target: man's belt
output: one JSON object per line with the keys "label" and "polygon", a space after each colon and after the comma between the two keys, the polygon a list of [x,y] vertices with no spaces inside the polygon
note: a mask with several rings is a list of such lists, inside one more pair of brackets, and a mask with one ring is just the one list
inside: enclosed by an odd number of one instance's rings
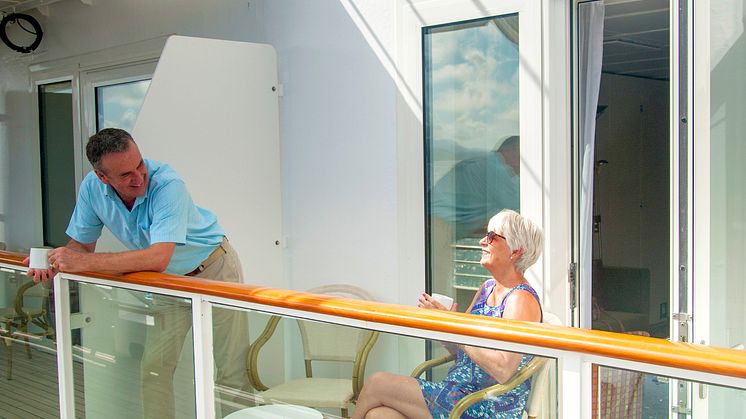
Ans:
{"label": "man's belt", "polygon": [[228,246],[229,246],[227,237],[224,236],[222,241],[208,257],[200,263],[200,265],[192,271],[186,274],[186,276],[195,276],[202,272],[219,259],[224,255],[228,253]]}

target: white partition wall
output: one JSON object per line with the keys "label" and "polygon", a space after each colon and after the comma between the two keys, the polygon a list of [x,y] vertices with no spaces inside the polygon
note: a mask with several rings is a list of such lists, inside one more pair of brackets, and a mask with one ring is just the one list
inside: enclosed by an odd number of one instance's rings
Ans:
{"label": "white partition wall", "polygon": [[232,244],[240,255],[247,283],[285,287],[282,274],[281,227],[282,222],[278,104],[277,60],[274,48],[269,45],[178,36],[171,36],[166,43],[133,132],[144,157],[167,162],[183,177],[196,204],[216,213]]}
{"label": "white partition wall", "polygon": [[[274,48],[268,45],[177,36],[172,36],[166,42],[132,133],[144,157],[168,163],[182,176],[196,204],[214,212],[241,258],[246,283],[286,288],[282,272],[282,242],[282,222],[277,77],[277,61]],[[81,289],[81,310],[96,314],[96,322],[114,326],[106,332],[91,326],[82,331],[83,346],[97,348],[116,363],[100,363],[85,369],[86,414],[99,417],[104,411],[110,417],[130,417],[141,412],[139,366],[148,327],[153,325],[143,294],[88,286]],[[176,401],[178,417],[193,415],[193,357],[192,338],[187,336],[173,382],[180,399]],[[115,401],[108,397],[114,385],[120,397]],[[274,373],[283,374],[283,362],[278,362]],[[252,327],[256,334],[262,331],[263,324]],[[122,379],[123,371],[128,371],[127,379]]]}

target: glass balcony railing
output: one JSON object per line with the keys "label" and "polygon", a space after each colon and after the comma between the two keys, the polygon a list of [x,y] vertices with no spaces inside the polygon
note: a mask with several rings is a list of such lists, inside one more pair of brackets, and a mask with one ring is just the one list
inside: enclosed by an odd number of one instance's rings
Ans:
{"label": "glass balcony railing", "polygon": [[[3,351],[0,370],[4,403],[0,404],[0,417],[58,417],[125,418],[149,417],[244,418],[259,417],[330,418],[351,416],[356,407],[354,401],[366,379],[395,374],[420,377],[435,382],[443,379],[450,367],[446,345],[457,344],[524,354],[522,369],[510,379],[519,385],[530,376],[531,382],[527,407],[538,418],[663,418],[684,416],[743,417],[746,410],[746,355],[743,351],[671,342],[653,338],[495,319],[374,302],[364,291],[348,285],[332,285],[307,293],[149,273],[137,273],[124,276],[58,274],[52,288],[28,281],[18,255],[0,253]],[[493,399],[509,389],[495,387],[481,397]],[[433,360],[425,359],[428,345],[434,349]]]}
{"label": "glass balcony railing", "polygon": [[5,401],[0,405],[0,417],[57,417],[59,410],[59,396],[57,383],[56,352],[55,338],[49,299],[50,291],[48,284],[35,284],[26,277],[22,271],[10,268],[0,267],[0,345],[0,393]]}
{"label": "glass balcony railing", "polygon": [[[146,292],[108,285],[81,282],[79,286],[81,310],[93,319],[82,329],[80,342],[72,344],[73,365],[80,365],[74,371],[73,384],[75,391],[75,400],[85,400],[85,417],[134,417],[147,406],[155,417],[173,417],[186,418],[195,417],[194,360],[191,330],[192,310],[190,299]],[[152,340],[155,351],[147,351]],[[178,336],[180,329],[183,334],[180,340]],[[174,403],[168,403],[173,394]]]}

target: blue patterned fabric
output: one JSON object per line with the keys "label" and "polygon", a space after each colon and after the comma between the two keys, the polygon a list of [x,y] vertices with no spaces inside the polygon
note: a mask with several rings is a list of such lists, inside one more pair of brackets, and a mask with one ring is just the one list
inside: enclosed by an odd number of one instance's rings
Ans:
{"label": "blue patterned fabric", "polygon": [[[459,350],[456,354],[455,364],[449,371],[445,379],[438,383],[418,379],[424,398],[433,418],[447,418],[450,412],[458,401],[466,395],[496,384],[496,380],[469,358],[463,351]],[[472,419],[479,418],[520,419],[526,404],[531,386],[529,378],[511,391],[493,399],[476,403],[464,412],[462,418]],[[539,301],[538,295],[534,289],[526,284],[520,284],[509,291],[498,307],[487,305],[487,299],[492,292],[496,283],[493,278],[485,282],[471,310],[471,314],[482,315],[501,318],[505,307],[505,302],[512,292],[516,290],[524,290],[529,292]],[[522,369],[534,356],[524,355],[519,365],[518,370]]]}

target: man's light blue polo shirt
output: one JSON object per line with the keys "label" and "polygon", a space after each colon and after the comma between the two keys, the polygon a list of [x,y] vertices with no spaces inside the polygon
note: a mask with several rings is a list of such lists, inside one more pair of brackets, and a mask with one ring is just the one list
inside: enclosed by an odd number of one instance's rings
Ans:
{"label": "man's light blue polo shirt", "polygon": [[134,250],[145,249],[156,243],[167,242],[175,242],[176,246],[166,272],[181,275],[193,271],[222,241],[224,233],[213,213],[195,205],[183,181],[171,167],[164,163],[144,159],[148,172],[148,184],[146,194],[136,199],[131,211],[127,209],[113,188],[101,182],[93,171],[86,176],[81,185],[77,203],[66,232],[71,238],[81,243],[88,244],[97,241],[104,225],[129,249]]}
{"label": "man's light blue polo shirt", "polygon": [[431,191],[431,214],[454,225],[455,239],[469,237],[482,237],[491,217],[504,208],[519,211],[520,201],[520,179],[504,160],[501,153],[491,151],[481,155],[460,161],[435,184]]}

